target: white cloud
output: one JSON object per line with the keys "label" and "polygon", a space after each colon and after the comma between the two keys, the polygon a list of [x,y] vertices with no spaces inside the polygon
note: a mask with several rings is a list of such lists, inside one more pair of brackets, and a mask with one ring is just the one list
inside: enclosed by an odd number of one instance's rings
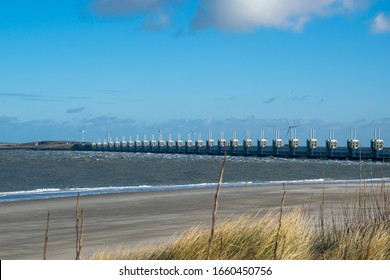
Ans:
{"label": "white cloud", "polygon": [[371,30],[375,33],[383,33],[390,32],[390,17],[386,17],[383,12],[382,12],[378,14],[373,21],[371,28]]}
{"label": "white cloud", "polygon": [[269,27],[297,30],[302,30],[305,24],[315,17],[323,17],[346,12],[350,12],[362,7],[367,2],[363,0],[287,0],[201,0],[191,25],[192,29],[195,30],[213,27],[223,30],[229,30],[242,31],[253,30],[260,27]]}
{"label": "white cloud", "polygon": [[[341,13],[352,12],[367,7],[373,0],[200,0],[196,2],[196,10],[193,18],[188,18],[191,30],[198,30],[208,28],[215,28],[227,31],[247,31],[254,30],[261,27],[266,27],[286,29],[298,31],[303,29],[305,25],[314,18],[319,17],[326,17]],[[176,14],[179,14],[178,9],[185,4],[194,0],[91,0],[90,10],[100,16],[128,16],[139,15],[144,16],[144,26],[146,30],[157,30],[171,26],[172,17]]]}

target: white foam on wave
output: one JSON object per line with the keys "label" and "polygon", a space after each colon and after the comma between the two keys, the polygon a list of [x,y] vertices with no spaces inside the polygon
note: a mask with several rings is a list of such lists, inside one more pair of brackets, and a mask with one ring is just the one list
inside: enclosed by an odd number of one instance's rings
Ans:
{"label": "white foam on wave", "polygon": [[[111,194],[122,193],[141,192],[162,191],[188,189],[212,188],[217,186],[218,184],[214,182],[210,183],[200,183],[171,185],[153,185],[125,186],[93,187],[69,187],[64,189],[54,188],[50,188],[7,192],[0,192],[0,203],[5,202],[29,200],[34,200],[54,198],[71,197],[77,196],[77,194],[84,195],[92,195]],[[390,182],[390,178],[357,179],[351,180],[336,180],[320,178],[316,179],[295,180],[283,181],[279,181],[255,182],[251,181],[237,182],[225,182],[221,185],[224,187],[250,187],[289,184],[297,185],[302,184],[317,184],[364,183],[371,183]]]}
{"label": "white foam on wave", "polygon": [[347,179],[343,180],[337,179],[339,180],[331,179],[320,178],[318,179],[314,179],[294,180],[278,181],[260,182],[259,184],[265,185],[269,185],[288,184],[292,184],[296,185],[303,184],[331,184],[350,183],[373,183],[386,182],[386,183],[390,182],[390,178],[381,178],[359,179]]}

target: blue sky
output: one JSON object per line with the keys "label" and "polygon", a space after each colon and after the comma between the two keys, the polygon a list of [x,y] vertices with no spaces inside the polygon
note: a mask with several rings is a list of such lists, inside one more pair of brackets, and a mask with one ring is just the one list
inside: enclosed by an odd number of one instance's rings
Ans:
{"label": "blue sky", "polygon": [[80,129],[85,129],[85,138],[89,141],[103,140],[109,131],[118,138],[147,134],[148,138],[162,130],[164,138],[181,133],[183,138],[193,131],[199,131],[205,139],[211,130],[215,139],[223,129],[228,139],[234,129],[242,139],[249,129],[253,139],[259,138],[259,130],[264,129],[268,139],[273,139],[276,128],[284,139],[288,128],[286,118],[293,125],[297,125],[297,136],[303,142],[309,135],[309,128],[315,128],[317,138],[322,142],[327,138],[329,129],[334,129],[336,138],[342,143],[349,137],[350,129],[357,129],[359,139],[367,146],[375,128],[381,128],[385,145],[390,142],[390,1],[346,0],[197,0],[73,0],[61,1],[39,0],[1,0],[0,5],[0,142],[23,142],[39,140],[81,140]]}

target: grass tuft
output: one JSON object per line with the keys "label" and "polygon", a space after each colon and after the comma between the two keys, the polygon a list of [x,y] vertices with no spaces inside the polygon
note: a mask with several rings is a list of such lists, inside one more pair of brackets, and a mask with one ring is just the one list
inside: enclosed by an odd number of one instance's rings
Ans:
{"label": "grass tuft", "polygon": [[274,259],[295,260],[318,260],[322,259],[335,260],[347,259],[352,260],[364,259],[369,260],[390,260],[390,239],[389,194],[388,187],[382,184],[378,187],[359,188],[354,200],[347,195],[342,203],[340,215],[333,214],[329,217],[325,217],[324,204],[322,204],[318,220],[305,214],[303,208],[283,211],[283,199],[281,205],[282,216],[279,211],[271,211],[260,217],[253,215],[246,215],[235,218],[219,220],[215,225],[213,244],[209,247],[210,233],[210,228],[200,224],[192,227],[179,236],[165,243],[155,246],[140,246],[136,248],[116,250],[102,250],[92,254],[91,259],[104,260],[130,259],[151,260],[202,260],[210,247],[209,259],[232,260],[245,260]]}
{"label": "grass tuft", "polygon": [[[261,218],[258,218],[248,215],[233,219],[225,219],[218,222],[215,227],[214,243],[208,259],[272,259],[274,254],[275,242],[277,236],[279,215],[274,213],[270,213]],[[95,259],[120,259],[177,260],[200,260],[204,259],[205,248],[208,248],[209,234],[209,228],[198,225],[190,228],[174,240],[168,243],[153,247],[145,246],[137,248],[133,250],[107,251],[99,251],[90,258]],[[304,212],[297,210],[286,214],[283,218],[282,225],[280,229],[279,240],[280,248],[279,253],[283,250],[283,259],[307,258],[307,249],[311,234],[312,229],[308,220],[304,218]]]}

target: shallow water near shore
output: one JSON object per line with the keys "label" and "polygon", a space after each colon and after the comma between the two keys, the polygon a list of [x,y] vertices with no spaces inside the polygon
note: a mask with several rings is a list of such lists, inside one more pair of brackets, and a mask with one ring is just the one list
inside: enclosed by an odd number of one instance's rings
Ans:
{"label": "shallow water near shore", "polygon": [[[0,151],[0,203],[15,201],[75,196],[79,193],[83,195],[91,195],[115,193],[158,191],[181,189],[210,188],[216,186],[223,157],[216,156],[183,155],[104,152],[48,151],[35,151],[15,150],[13,151]],[[228,157],[224,178],[224,186],[231,187],[291,184],[321,184],[367,182],[384,180],[389,182],[390,172],[390,162],[357,161],[312,159],[295,159],[244,157]]]}

